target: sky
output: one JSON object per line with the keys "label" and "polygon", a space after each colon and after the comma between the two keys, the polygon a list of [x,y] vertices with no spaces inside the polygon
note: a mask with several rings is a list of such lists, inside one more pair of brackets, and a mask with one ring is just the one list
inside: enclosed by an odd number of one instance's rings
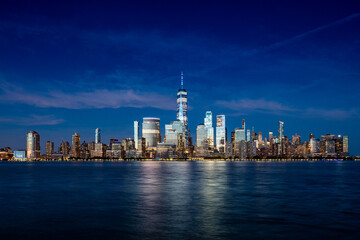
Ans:
{"label": "sky", "polygon": [[318,138],[327,133],[349,136],[350,154],[360,155],[360,94],[360,3],[356,1],[186,1],[0,1],[0,148],[8,146],[14,150],[26,148],[25,135],[30,130],[36,130],[40,135],[42,152],[46,141],[53,141],[57,150],[61,141],[70,141],[75,132],[79,133],[82,141],[94,141],[95,128],[99,127],[102,132],[102,142],[109,144],[110,137],[120,139],[133,137],[133,120],[142,121],[142,117],[160,117],[162,134],[166,123],[176,120],[176,94],[180,86],[180,72],[184,70],[184,86],[188,93],[189,103],[189,127],[194,140],[197,125],[202,123],[206,111],[212,111],[214,119],[217,114],[225,114],[228,134],[236,127],[241,127],[241,120],[246,118],[246,124],[267,137],[270,130],[277,136],[278,121],[284,121],[284,134],[289,137],[298,133],[305,142],[311,132]]}

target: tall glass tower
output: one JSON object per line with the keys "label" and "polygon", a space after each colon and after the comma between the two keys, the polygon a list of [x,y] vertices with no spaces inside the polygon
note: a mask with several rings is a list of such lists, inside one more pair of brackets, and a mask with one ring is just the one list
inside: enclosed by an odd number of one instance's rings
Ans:
{"label": "tall glass tower", "polygon": [[139,138],[139,121],[134,121],[134,135],[135,149],[138,150]]}
{"label": "tall glass tower", "polygon": [[278,131],[279,137],[279,142],[281,143],[284,136],[284,122],[280,121],[279,122],[279,127]]}
{"label": "tall glass tower", "polygon": [[213,126],[212,113],[211,111],[207,111],[204,120],[204,124],[206,128],[207,134],[207,138],[209,146],[212,150],[214,147],[214,130]]}
{"label": "tall glass tower", "polygon": [[26,136],[26,148],[27,158],[29,159],[36,158],[40,157],[40,136],[36,131],[32,131],[32,130],[28,132]]}
{"label": "tall glass tower", "polygon": [[181,72],[181,86],[177,94],[177,119],[183,123],[185,130],[185,138],[187,143],[188,135],[188,118],[187,113],[188,109],[187,94],[186,90],[184,89],[183,82],[183,72]]}
{"label": "tall glass tower", "polygon": [[216,128],[216,147],[220,154],[221,153],[225,153],[225,148],[227,140],[226,137],[226,132],[225,119],[225,115],[217,115]]}
{"label": "tall glass tower", "polygon": [[145,117],[143,118],[142,129],[142,137],[145,138],[147,148],[156,148],[158,143],[161,142],[160,127],[160,118]]}
{"label": "tall glass tower", "polygon": [[101,139],[100,128],[96,128],[95,131],[95,143],[101,143]]}

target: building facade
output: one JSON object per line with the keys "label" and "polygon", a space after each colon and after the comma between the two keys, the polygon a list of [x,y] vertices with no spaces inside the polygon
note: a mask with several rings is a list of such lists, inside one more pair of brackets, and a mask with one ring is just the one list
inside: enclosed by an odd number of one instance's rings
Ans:
{"label": "building facade", "polygon": [[96,128],[95,131],[95,145],[97,143],[101,143],[101,137],[100,128]]}
{"label": "building facade", "polygon": [[48,141],[46,143],[46,155],[47,157],[51,157],[54,152],[54,142]]}
{"label": "building facade", "polygon": [[26,145],[27,157],[28,159],[39,158],[40,156],[40,136],[36,131],[32,131],[32,130],[28,132],[26,136]]}
{"label": "building facade", "polygon": [[214,132],[213,123],[212,112],[210,111],[206,111],[205,117],[204,120],[204,124],[206,128],[207,134],[207,139],[209,147],[212,151],[214,148]]}
{"label": "building facade", "polygon": [[76,158],[80,158],[80,135],[77,133],[75,133],[72,137],[72,156]]}
{"label": "building facade", "polygon": [[225,119],[225,115],[217,115],[216,126],[216,149],[217,149],[219,153],[225,153],[227,139],[226,138],[226,128]]}
{"label": "building facade", "polygon": [[161,142],[160,125],[160,118],[145,117],[143,118],[142,129],[142,137],[144,137],[146,142],[146,148],[156,148],[158,143]]}
{"label": "building facade", "polygon": [[139,148],[138,144],[139,146],[139,121],[134,121],[134,135],[135,149],[138,150]]}

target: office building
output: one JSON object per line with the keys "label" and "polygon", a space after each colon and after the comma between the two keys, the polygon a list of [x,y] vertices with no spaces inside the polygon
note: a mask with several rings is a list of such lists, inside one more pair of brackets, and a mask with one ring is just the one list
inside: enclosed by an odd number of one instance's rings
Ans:
{"label": "office building", "polygon": [[242,141],[246,141],[246,139],[245,130],[241,128],[235,128],[235,143]]}
{"label": "office building", "polygon": [[157,145],[160,141],[161,143],[160,124],[160,118],[145,117],[143,118],[142,129],[142,137],[144,137],[146,142],[146,148],[156,148]]}
{"label": "office building", "polygon": [[183,82],[184,84],[183,76],[183,72],[181,72],[181,86],[177,94],[177,120],[181,121],[183,123],[185,130],[185,140],[187,145],[188,135],[188,114],[187,116],[188,108],[188,99],[186,90],[184,89]]}
{"label": "office building", "polygon": [[226,142],[227,142],[226,130],[225,115],[217,115],[216,126],[216,149],[217,149],[219,153],[225,153]]}
{"label": "office building", "polygon": [[185,138],[185,127],[181,121],[179,120],[178,120],[165,125],[165,143],[172,143],[176,145],[177,150],[184,150],[184,149],[186,145]]}
{"label": "office building", "polygon": [[199,156],[207,156],[209,147],[208,142],[207,128],[206,127],[204,124],[200,124],[197,126],[196,133],[196,155]]}
{"label": "office building", "polygon": [[16,160],[25,160],[26,158],[26,151],[24,150],[18,150],[14,151],[14,153],[13,158]]}
{"label": "office building", "polygon": [[208,144],[211,149],[214,149],[214,131],[213,124],[212,113],[211,111],[207,111],[205,115],[204,122],[204,124],[206,128],[207,134],[207,138]]}

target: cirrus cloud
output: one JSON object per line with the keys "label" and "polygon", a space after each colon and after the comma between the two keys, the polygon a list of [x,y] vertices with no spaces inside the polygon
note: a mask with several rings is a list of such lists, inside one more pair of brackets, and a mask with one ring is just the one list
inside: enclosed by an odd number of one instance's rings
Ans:
{"label": "cirrus cloud", "polygon": [[265,99],[241,99],[239,100],[223,101],[225,100],[215,102],[215,106],[216,105],[235,111],[232,115],[236,115],[239,113],[244,116],[247,112],[257,112],[270,114],[275,115],[295,115],[299,117],[312,118],[319,118],[337,120],[342,120],[350,118],[359,118],[360,116],[358,109],[325,109],[309,107],[300,109],[301,108],[295,108],[276,101],[269,101]]}
{"label": "cirrus cloud", "polygon": [[64,122],[64,119],[60,119],[56,117],[53,115],[39,115],[33,114],[28,117],[1,117],[0,120],[1,123],[8,123],[17,125],[30,126],[50,125],[57,125]]}
{"label": "cirrus cloud", "polygon": [[173,110],[175,103],[174,99],[168,96],[150,92],[143,92],[130,89],[121,90],[97,89],[90,91],[69,92],[59,91],[46,91],[43,93],[33,93],[14,86],[5,82],[0,85],[2,92],[0,95],[0,102],[25,104],[43,108],[54,108],[77,109],[91,109],[114,108],[128,107],[135,108],[145,108],[147,107],[165,110]]}

